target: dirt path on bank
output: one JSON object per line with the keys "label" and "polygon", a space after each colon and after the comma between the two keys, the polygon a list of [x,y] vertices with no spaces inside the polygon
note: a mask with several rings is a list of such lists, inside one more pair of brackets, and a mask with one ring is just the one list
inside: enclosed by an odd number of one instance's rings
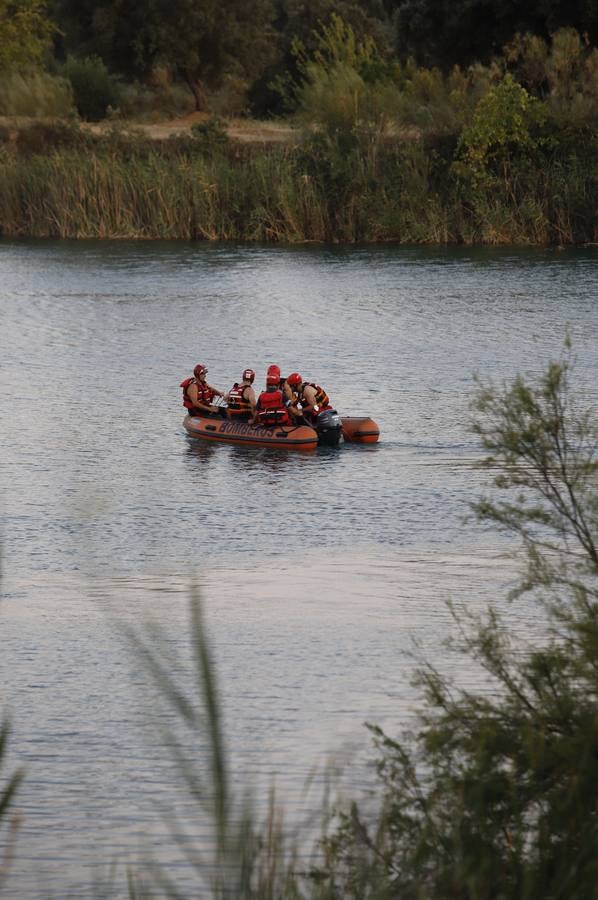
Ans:
{"label": "dirt path on bank", "polygon": [[[287,123],[246,119],[240,118],[225,120],[226,130],[230,138],[245,143],[274,143],[281,144],[296,143],[299,139],[300,132],[297,128]],[[131,126],[144,132],[150,137],[158,139],[181,133],[189,133],[193,125],[206,121],[211,117],[204,113],[193,113],[185,116],[162,122],[147,124],[135,124]],[[106,128],[105,122],[95,126],[89,126],[92,130]]]}
{"label": "dirt path on bank", "polygon": [[[237,118],[224,120],[226,131],[231,139],[242,143],[261,144],[296,144],[300,139],[300,129],[288,123]],[[148,123],[129,121],[108,120],[97,123],[82,122],[80,127],[94,134],[100,134],[115,128],[140,132],[156,140],[163,139],[178,134],[189,134],[193,125],[209,120],[210,116],[205,113],[194,113],[167,120]],[[41,121],[57,121],[30,117],[0,117],[0,128],[5,128],[13,141],[19,131]]]}
{"label": "dirt path on bank", "polygon": [[[275,122],[263,122],[256,119],[223,119],[226,131],[231,140],[240,141],[245,144],[295,144],[299,139],[299,129],[287,123]],[[177,134],[189,134],[193,126],[206,121],[211,117],[206,113],[190,113],[189,115],[181,116],[161,122],[126,122],[118,123],[118,127],[142,132],[149,137],[158,140]],[[115,127],[115,123],[107,121],[94,123],[88,122],[83,123],[82,127],[97,134]]]}

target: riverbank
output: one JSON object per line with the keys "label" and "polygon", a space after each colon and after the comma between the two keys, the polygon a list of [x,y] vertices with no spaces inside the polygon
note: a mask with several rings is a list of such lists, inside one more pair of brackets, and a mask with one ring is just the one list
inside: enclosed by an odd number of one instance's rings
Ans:
{"label": "riverbank", "polygon": [[510,147],[480,168],[464,155],[457,135],[392,137],[363,130],[303,132],[292,126],[223,123],[206,121],[138,127],[126,130],[113,125],[83,126],[65,121],[31,123],[0,128],[0,235],[10,237],[119,238],[296,242],[562,245],[598,242],[598,224],[595,205],[598,186],[598,156],[595,143],[568,139],[566,134],[531,147]]}

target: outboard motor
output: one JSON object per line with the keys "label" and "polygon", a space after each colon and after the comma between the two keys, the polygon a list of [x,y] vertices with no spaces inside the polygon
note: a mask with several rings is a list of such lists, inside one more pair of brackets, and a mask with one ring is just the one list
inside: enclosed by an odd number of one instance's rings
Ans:
{"label": "outboard motor", "polygon": [[332,409],[327,409],[318,413],[313,424],[318,436],[318,444],[322,446],[336,447],[339,443],[342,431],[342,426],[341,419],[336,410]]}

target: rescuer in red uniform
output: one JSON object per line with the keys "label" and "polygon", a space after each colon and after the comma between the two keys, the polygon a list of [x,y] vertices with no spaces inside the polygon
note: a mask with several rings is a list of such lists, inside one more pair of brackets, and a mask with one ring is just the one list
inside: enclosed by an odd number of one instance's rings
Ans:
{"label": "rescuer in red uniform", "polygon": [[202,364],[197,364],[194,369],[194,376],[183,381],[180,386],[183,388],[183,403],[189,414],[193,416],[212,415],[217,412],[217,407],[212,406],[212,402],[215,396],[224,397],[223,392],[207,383],[206,378],[208,370],[206,366]]}
{"label": "rescuer in red uniform", "polygon": [[[303,415],[308,422],[312,423],[319,412],[332,408],[327,394],[324,389],[315,383],[303,382],[301,375],[298,373],[292,373],[287,377],[286,381],[293,393],[293,397],[289,409],[294,416],[299,415]],[[302,409],[299,414],[299,404]]]}
{"label": "rescuer in red uniform", "polygon": [[281,371],[279,366],[275,364],[269,366],[267,372],[267,376],[276,376],[279,380],[279,387],[283,394],[283,399],[289,413],[293,419],[301,419],[301,413],[292,406],[294,399],[294,393],[286,378],[281,375]]}
{"label": "rescuer in red uniform", "polygon": [[245,422],[250,421],[254,415],[256,407],[256,399],[254,390],[252,386],[255,376],[255,372],[251,369],[244,369],[240,383],[235,383],[233,387],[226,396],[228,407],[228,416],[232,421]]}
{"label": "rescuer in red uniform", "polygon": [[274,372],[270,372],[267,376],[266,381],[266,390],[261,393],[257,401],[255,413],[253,419],[253,424],[269,426],[290,424],[290,418],[284,400],[283,393],[280,387],[280,369],[278,373]]}

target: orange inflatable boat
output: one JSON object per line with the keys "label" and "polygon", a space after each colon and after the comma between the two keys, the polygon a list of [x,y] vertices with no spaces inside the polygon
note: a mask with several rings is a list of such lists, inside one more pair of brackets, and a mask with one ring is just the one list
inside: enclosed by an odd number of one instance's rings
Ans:
{"label": "orange inflatable boat", "polygon": [[222,416],[186,416],[182,424],[189,435],[194,438],[253,446],[274,447],[298,450],[314,450],[318,445],[336,447],[342,434],[343,441],[367,444],[375,443],[379,440],[380,431],[377,423],[369,417],[339,417],[334,410],[321,413],[314,428],[308,425],[283,425],[267,427],[231,420]]}
{"label": "orange inflatable boat", "polygon": [[290,425],[267,427],[252,424],[245,422],[236,422],[225,418],[205,416],[201,417],[187,415],[182,423],[190,437],[251,446],[273,447],[297,450],[314,450],[318,444],[318,435],[314,429],[306,425]]}

